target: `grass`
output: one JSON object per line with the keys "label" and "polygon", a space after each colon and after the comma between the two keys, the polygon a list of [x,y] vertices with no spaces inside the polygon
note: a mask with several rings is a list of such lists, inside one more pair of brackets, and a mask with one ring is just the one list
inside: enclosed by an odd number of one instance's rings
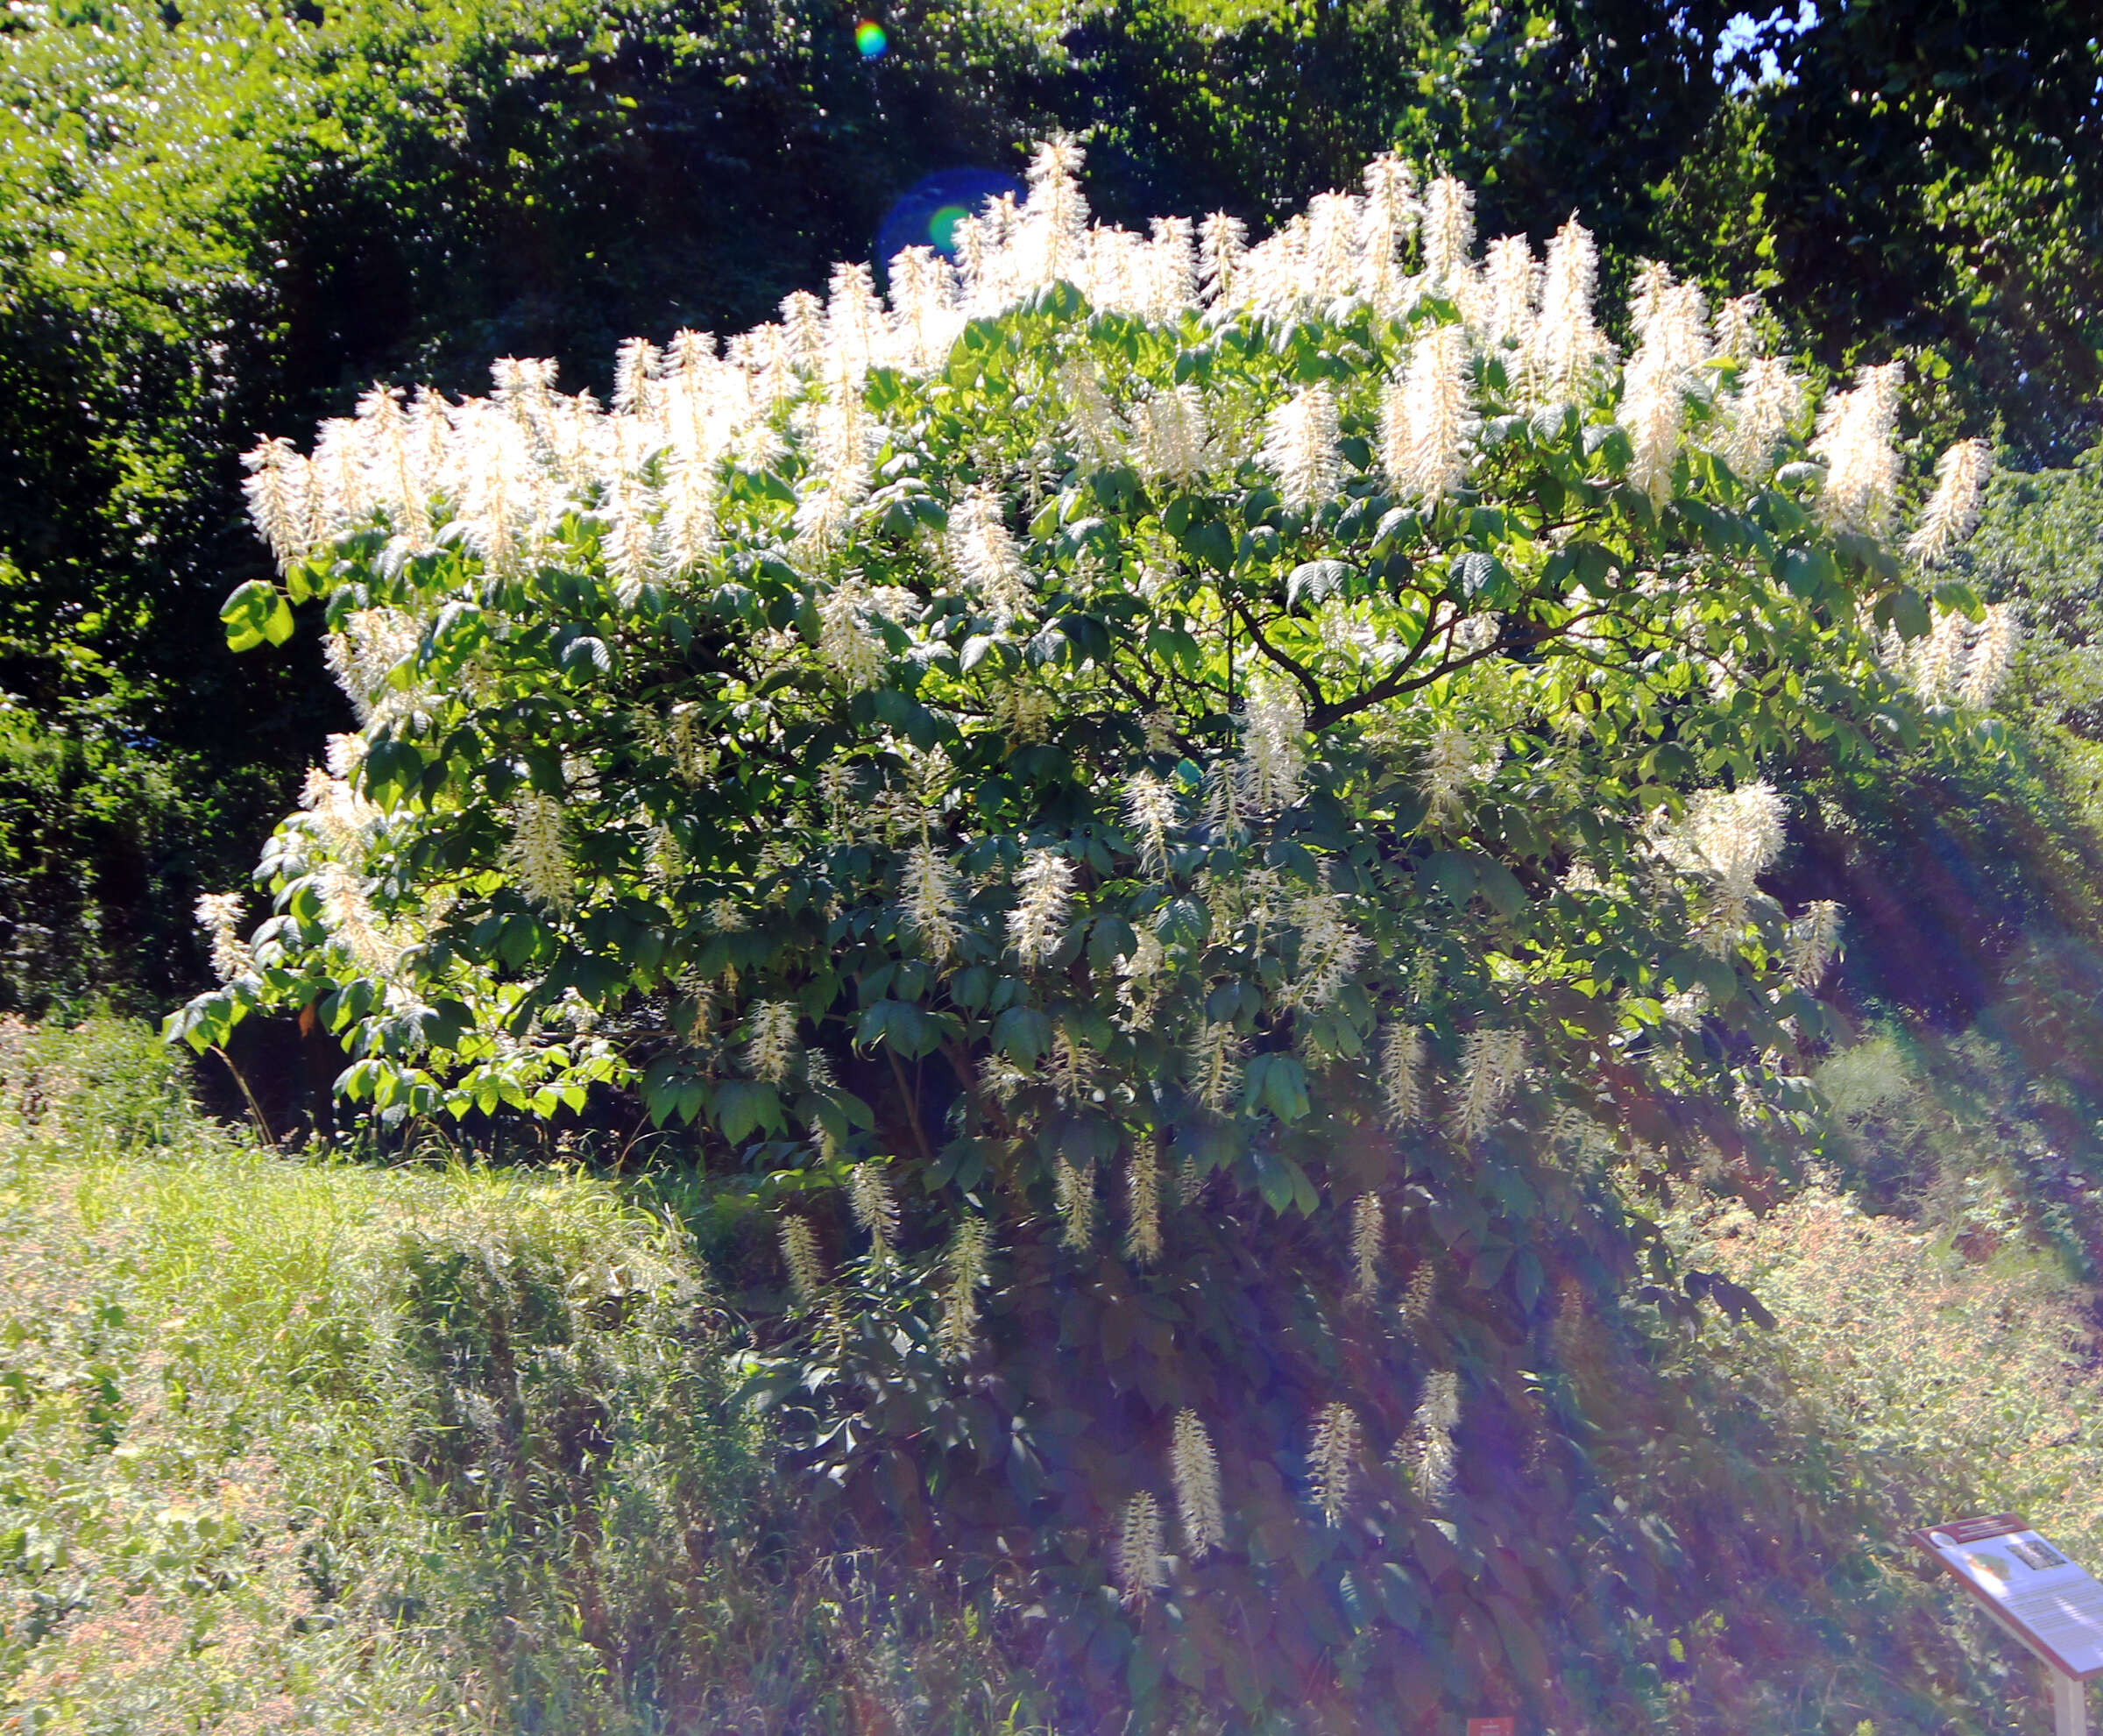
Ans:
{"label": "grass", "polygon": [[626,1732],[1013,1728],[1027,1707],[988,1646],[931,1598],[901,1598],[866,1561],[830,1555],[777,1477],[759,1425],[733,1400],[736,1337],[676,1223],[575,1171],[363,1167],[336,1159],[289,1160],[194,1116],[175,1060],[140,1026],[96,1020],[74,1029],[0,1028],[0,1669],[8,1730],[44,1732],[504,1731]]}
{"label": "grass", "polygon": [[[889,1562],[837,1552],[754,1415],[735,1401],[741,1340],[693,1239],[721,1240],[711,1202],[559,1167],[383,1166],[267,1151],[190,1109],[179,1061],[141,1026],[95,1019],[74,1028],[0,1027],[0,1728],[25,1732],[562,1732],[1009,1731],[1042,1723],[1039,1699],[961,1605]],[[1956,1091],[1951,1063],[1875,1033],[1827,1064],[1836,1168],[1762,1213],[1689,1193],[1666,1219],[1684,1260],[1748,1285],[1779,1318],[1775,1331],[1713,1322],[1659,1362],[1693,1406],[1653,1445],[1731,1462],[1747,1512],[1859,1527],[1868,1580],[1813,1591],[1944,1630],[1921,1654],[1944,1655],[1958,1703],[2026,1704],[2030,1675],[1905,1548],[1902,1527],[1961,1511],[2023,1510],[2081,1560],[2103,1560],[2103,1398],[2094,1377],[2084,1222],[2040,1208],[2000,1109],[2007,1091],[1975,1054]],[[1838,1640],[1832,1661],[1790,1657],[1751,1728],[1885,1728],[1900,1662]],[[1786,1577],[1744,1588],[1739,1619],[1804,1591]],[[1710,1647],[1690,1633],[1688,1667],[1698,1675]]]}

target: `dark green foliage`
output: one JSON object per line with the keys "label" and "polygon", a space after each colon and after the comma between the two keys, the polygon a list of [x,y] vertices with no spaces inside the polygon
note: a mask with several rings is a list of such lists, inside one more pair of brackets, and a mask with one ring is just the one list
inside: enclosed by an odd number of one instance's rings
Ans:
{"label": "dark green foliage", "polygon": [[1990,483],[1979,530],[1962,556],[1983,595],[2017,602],[2027,629],[2019,683],[2023,696],[2045,716],[2092,741],[2103,736],[2103,444],[2098,444],[2065,468],[1997,473]]}

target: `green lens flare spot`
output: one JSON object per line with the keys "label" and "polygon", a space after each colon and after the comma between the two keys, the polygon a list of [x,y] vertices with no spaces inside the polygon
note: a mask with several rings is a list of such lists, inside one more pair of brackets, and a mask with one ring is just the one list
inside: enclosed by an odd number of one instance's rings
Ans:
{"label": "green lens flare spot", "polygon": [[931,214],[928,223],[928,236],[934,247],[945,253],[954,252],[956,229],[967,215],[964,206],[952,203],[941,206]]}
{"label": "green lens flare spot", "polygon": [[888,49],[888,36],[881,25],[870,19],[862,19],[855,26],[855,41],[859,52],[864,60],[873,60],[881,57]]}

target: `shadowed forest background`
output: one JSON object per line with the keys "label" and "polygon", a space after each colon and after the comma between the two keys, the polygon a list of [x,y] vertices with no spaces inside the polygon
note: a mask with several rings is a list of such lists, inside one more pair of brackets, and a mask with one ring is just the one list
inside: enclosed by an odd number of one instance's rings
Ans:
{"label": "shadowed forest background", "polygon": [[[2036,1711],[2029,1669],[1905,1555],[1904,1527],[1958,1510],[2024,1509],[2077,1557],[2103,1567],[2103,54],[2085,5],[1858,3],[1754,19],[1732,7],[1155,1],[853,9],[825,4],[11,4],[0,25],[0,1218],[10,1300],[0,1357],[0,1653],[12,1727],[26,1730],[1350,1730],[1369,1705],[1428,1732],[1451,1711],[1521,1710],[1557,1731],[1982,1732]],[[1762,890],[1789,911],[1833,899],[1845,914],[1799,1144],[1786,1160],[1722,1159],[1687,1123],[1684,1161],[1602,1158],[1611,1232],[1525,1287],[1495,1267],[1408,1320],[1424,1358],[1471,1371],[1448,1512],[1418,1525],[1415,1576],[1335,1577],[1304,1656],[1196,1657],[1141,1595],[1130,1639],[1112,1596],[1046,1605],[975,1565],[956,1415],[889,1351],[883,1320],[825,1349],[784,1287],[775,1192],[626,1087],[550,1127],[503,1113],[391,1124],[324,1100],[342,1052],[293,1018],[253,1019],[226,1042],[253,1099],[212,1059],[191,1072],[142,1026],[215,980],[196,897],[241,885],[350,706],[322,663],[318,601],[284,646],[234,655],[220,610],[231,589],[278,573],[244,509],[242,451],[350,412],[373,383],[484,393],[492,357],[544,357],[605,400],[621,339],[744,329],[924,219],[916,188],[1020,183],[1031,141],[1065,132],[1086,145],[1087,200],[1108,223],[1228,211],[1258,237],[1387,150],[1474,188],[1477,232],[1545,240],[1575,210],[1597,235],[1603,308],[1657,259],[1722,298],[1759,290],[1782,355],[1820,390],[1902,361],[1904,497],[1917,501],[1951,441],[1985,437],[1996,462],[1979,528],[1951,570],[2026,627],[1991,719],[1850,759],[1810,740],[1775,748],[1798,808]],[[1232,1322],[1237,1379],[1305,1324],[1291,1272],[1328,1258],[1306,1225]],[[1481,1201],[1460,1187],[1398,1231],[1420,1253],[1482,1241]],[[1524,1443],[1535,1412],[1568,1419],[1567,1477]],[[1684,1038],[1697,1063],[1740,1059],[1716,1022]],[[884,1392],[851,1421],[841,1365]],[[1384,1619],[1423,1642],[1352,1652]]]}

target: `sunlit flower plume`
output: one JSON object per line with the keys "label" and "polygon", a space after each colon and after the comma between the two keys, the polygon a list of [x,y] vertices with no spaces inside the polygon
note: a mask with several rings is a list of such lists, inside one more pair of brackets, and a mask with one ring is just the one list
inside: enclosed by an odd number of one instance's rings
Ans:
{"label": "sunlit flower plume", "polygon": [[1977,521],[1987,477],[1992,468],[1992,450],[1984,440],[1968,439],[1955,443],[1944,451],[1937,464],[1937,485],[1922,514],[1919,526],[1905,545],[1905,553],[1925,566],[1937,563],[1969,535]]}
{"label": "sunlit flower plume", "polygon": [[1061,1222],[1063,1244],[1076,1251],[1086,1251],[1094,1244],[1096,1219],[1096,1201],[1094,1167],[1077,1166],[1061,1156],[1054,1168],[1054,1203]]}
{"label": "sunlit flower plume", "polygon": [[1737,387],[1729,396],[1721,451],[1734,473],[1749,481],[1762,480],[1772,466],[1775,449],[1802,413],[1803,386],[1780,358],[1753,356],[1739,368]]}
{"label": "sunlit flower plume", "polygon": [[1421,232],[1426,287],[1434,294],[1455,294],[1469,268],[1469,256],[1475,236],[1474,197],[1470,189],[1450,175],[1435,178],[1425,191]]}
{"label": "sunlit flower plume", "polygon": [[791,1215],[780,1220],[779,1235],[785,1265],[790,1277],[792,1292],[797,1302],[805,1308],[818,1307],[825,1301],[827,1282],[814,1230],[807,1219]]}
{"label": "sunlit flower plume", "polygon": [[1430,507],[1465,480],[1468,468],[1468,443],[1476,423],[1469,401],[1467,335],[1461,326],[1448,323],[1424,331],[1413,346],[1405,374],[1384,388],[1379,458],[1391,485]]}
{"label": "sunlit flower plume", "polygon": [[1484,253],[1483,274],[1486,318],[1483,334],[1483,341],[1492,348],[1510,343],[1523,350],[1532,337],[1540,289],[1540,268],[1526,236],[1507,236],[1490,244]]}
{"label": "sunlit flower plume", "polygon": [[1008,944],[1024,969],[1038,968],[1046,961],[1062,940],[1070,902],[1073,871],[1072,862],[1061,853],[1050,847],[1030,850],[1015,877],[1018,897],[1007,919]]}
{"label": "sunlit flower plume", "polygon": [[1425,1114],[1426,1046],[1421,1031],[1413,1025],[1396,1024],[1390,1029],[1383,1045],[1380,1082],[1391,1120],[1398,1127],[1404,1127]]}
{"label": "sunlit flower plume", "polygon": [[951,555],[959,572],[995,620],[1004,622],[1027,609],[1030,600],[1029,576],[1005,521],[1002,502],[991,488],[981,485],[969,489],[950,516],[949,542]]}
{"label": "sunlit flower plume", "polygon": [[978,1318],[977,1290],[986,1282],[989,1234],[985,1218],[968,1212],[959,1218],[950,1250],[945,1257],[942,1314],[938,1329],[938,1345],[945,1360],[957,1360],[968,1354],[974,1341]]}
{"label": "sunlit flower plume", "polygon": [[215,974],[222,983],[230,982],[254,969],[253,953],[237,932],[243,911],[243,900],[237,893],[201,894],[195,904],[195,924],[211,938],[211,963]]}
{"label": "sunlit flower plume", "polygon": [[1477,1030],[1469,1033],[1463,1043],[1454,1132],[1462,1140],[1473,1140],[1486,1132],[1513,1096],[1524,1073],[1526,1045],[1525,1032],[1516,1030]]}
{"label": "sunlit flower plume", "polygon": [[1523,374],[1535,400],[1547,404],[1566,401],[1583,389],[1594,372],[1606,362],[1611,351],[1597,325],[1593,306],[1597,269],[1597,252],[1590,233],[1573,216],[1550,241],[1543,270],[1540,308],[1523,354]]}
{"label": "sunlit flower plume", "polygon": [[1903,365],[1895,362],[1859,370],[1855,388],[1832,394],[1821,412],[1811,449],[1827,464],[1827,473],[1819,498],[1820,518],[1831,528],[1845,530],[1878,529],[1893,500],[1900,472],[1900,460],[1890,443],[1897,410]]}
{"label": "sunlit flower plume", "polygon": [[1126,781],[1124,807],[1127,825],[1138,845],[1142,865],[1149,873],[1158,876],[1165,873],[1170,836],[1181,824],[1175,789],[1165,780],[1148,772],[1139,772]]}
{"label": "sunlit flower plume", "polygon": [[801,1052],[798,1032],[800,1016],[795,1003],[783,1000],[761,1002],[751,1012],[747,1063],[754,1077],[779,1086],[786,1082],[796,1068]]}
{"label": "sunlit flower plume", "polygon": [[909,847],[903,873],[901,904],[907,920],[930,956],[939,963],[953,956],[962,932],[963,886],[960,875],[925,836]]}
{"label": "sunlit flower plume", "polygon": [[1161,1214],[1161,1176],[1158,1155],[1151,1144],[1143,1141],[1134,1145],[1126,1160],[1125,1174],[1127,1201],[1125,1253],[1136,1265],[1150,1267],[1158,1264],[1163,1248]]}
{"label": "sunlit flower plume", "polygon": [[1974,638],[1957,695],[1963,705],[1977,709],[1990,704],[2012,664],[2022,632],[2014,605],[2006,603],[1987,607]]}
{"label": "sunlit flower plume", "polygon": [[1301,694],[1280,678],[1268,677],[1251,682],[1243,721],[1243,747],[1237,775],[1243,804],[1251,811],[1272,812],[1299,801],[1307,761],[1306,715]]}
{"label": "sunlit flower plume", "polygon": [[527,791],[514,802],[512,812],[512,835],[505,853],[506,863],[527,897],[560,915],[573,910],[577,896],[577,879],[565,834],[562,805],[556,798],[537,791]]}
{"label": "sunlit flower plume", "polygon": [[1377,1194],[1363,1194],[1354,1201],[1350,1223],[1350,1249],[1353,1280],[1348,1293],[1349,1300],[1360,1305],[1371,1301],[1377,1290],[1384,1232],[1384,1206]]}
{"label": "sunlit flower plume", "polygon": [[1693,796],[1678,822],[1664,821],[1652,831],[1652,847],[1675,868],[1705,876],[1709,882],[1709,897],[1694,938],[1705,949],[1722,955],[1735,946],[1742,933],[1756,877],[1777,858],[1784,843],[1782,799],[1771,784],[1760,781],[1731,791],[1709,790]]}
{"label": "sunlit flower plume", "polygon": [[1222,1021],[1204,1023],[1192,1047],[1191,1088],[1200,1102],[1216,1113],[1224,1113],[1240,1090],[1243,1074],[1240,1059],[1241,1042],[1230,1022]]}
{"label": "sunlit flower plume", "polygon": [[1791,925],[1787,960],[1789,975],[1797,985],[1809,992],[1816,989],[1838,946],[1841,913],[1840,905],[1830,900],[1817,900],[1808,905],[1803,914]]}
{"label": "sunlit flower plume", "polygon": [[1300,388],[1266,418],[1263,462],[1278,480],[1280,495],[1286,507],[1304,512],[1327,500],[1334,491],[1340,466],[1338,410],[1333,389],[1324,381]]}
{"label": "sunlit flower plume", "polygon": [[880,1265],[891,1259],[898,1235],[899,1209],[880,1164],[866,1162],[853,1166],[848,1174],[849,1203],[856,1222],[871,1238],[871,1259]]}

